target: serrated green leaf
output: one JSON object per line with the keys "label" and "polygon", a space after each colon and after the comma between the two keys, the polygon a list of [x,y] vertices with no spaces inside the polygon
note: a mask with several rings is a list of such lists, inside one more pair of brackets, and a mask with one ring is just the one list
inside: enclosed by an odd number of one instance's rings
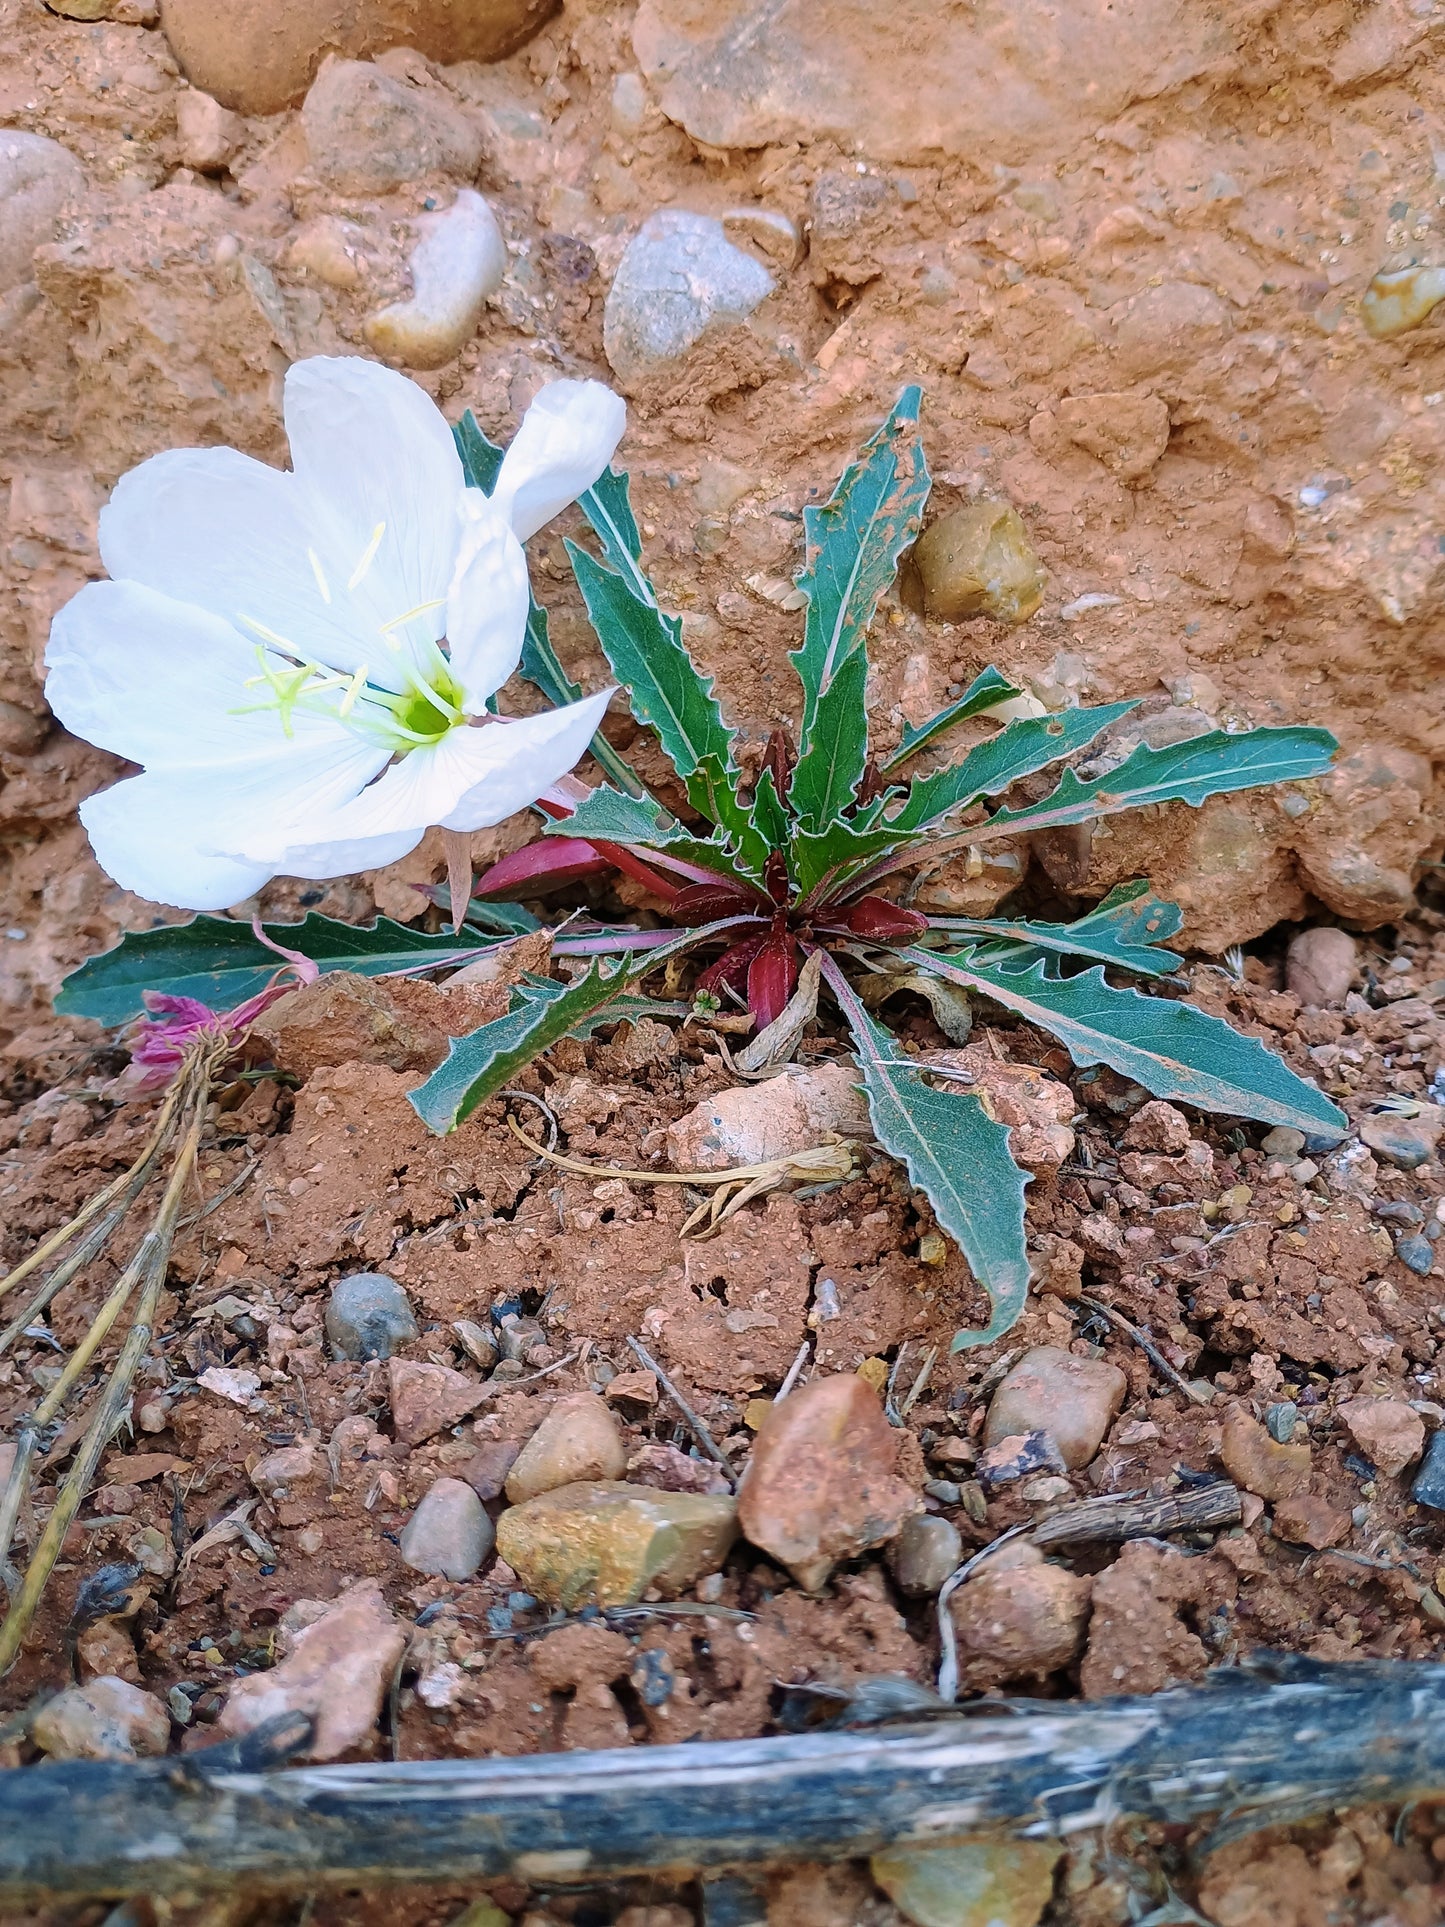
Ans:
{"label": "serrated green leaf", "polygon": [[947,815],[984,797],[1000,794],[1014,782],[1082,749],[1112,723],[1138,706],[1133,701],[1067,710],[1052,716],[1019,720],[1005,726],[998,734],[971,749],[958,762],[914,778],[903,807],[890,821],[900,831],[919,831],[941,821]]}
{"label": "serrated green leaf", "polygon": [[[285,960],[256,940],[248,924],[201,914],[188,922],[125,935],[117,946],[88,960],[64,980],[53,1001],[57,1012],[115,1025],[135,1017],[143,1010],[142,991],[151,990],[195,998],[219,1010],[231,1009],[265,989]],[[276,943],[309,957],[323,974],[342,969],[366,976],[382,975],[428,963],[461,962],[490,947],[486,941],[468,943],[451,935],[431,935],[385,918],[361,928],[313,912],[301,922],[263,926]]]}
{"label": "serrated green leaf", "polygon": [[495,486],[505,451],[489,439],[481,429],[472,410],[467,409],[452,430],[467,485],[490,495]]}
{"label": "serrated green leaf", "polygon": [[926,1194],[943,1229],[959,1245],[974,1275],[991,1299],[991,1317],[985,1330],[957,1333],[953,1349],[993,1342],[1010,1329],[1024,1311],[1030,1275],[1025,1236],[1024,1195],[1029,1179],[1009,1155],[1009,1129],[991,1117],[977,1093],[936,1090],[905,1060],[894,1037],[872,1019],[835,964],[826,973],[855,1035],[870,1113],[879,1142],[906,1166],[911,1182]]}
{"label": "serrated green leaf", "polygon": [[790,655],[805,692],[797,762],[788,803],[805,827],[818,833],[852,802],[867,756],[867,726],[863,698],[866,675],[866,635],[881,597],[893,580],[901,553],[916,537],[930,482],[917,427],[921,390],[907,387],[887,420],[845,472],[826,506],[804,508],[805,566],[795,580],[808,597],[803,644]]}
{"label": "serrated green leaf", "polygon": [[752,827],[766,852],[779,851],[787,854],[792,828],[791,819],[778,795],[772,769],[764,768],[755,786],[751,810]]}
{"label": "serrated green leaf", "polygon": [[641,567],[641,536],[631,505],[627,474],[609,468],[594,486],[578,498],[579,504],[602,545],[606,561],[627,580],[637,596],[655,606],[656,600],[652,587]]}
{"label": "serrated green leaf", "polygon": [[[546,610],[532,596],[518,672],[557,707],[582,699],[583,687],[568,676],[551,643]],[[505,451],[486,437],[469,409],[452,430],[468,485],[492,493]],[[601,768],[630,793],[640,795],[644,790],[634,771],[599,731],[592,740],[590,752]],[[488,709],[496,710],[494,697],[488,699]]]}
{"label": "serrated green leaf", "polygon": [[513,988],[508,1013],[461,1038],[452,1039],[447,1057],[408,1098],[428,1129],[441,1135],[455,1128],[546,1048],[571,1033],[582,1020],[612,1000],[636,971],[632,957],[626,954],[610,968],[600,959],[568,985],[533,978]]}
{"label": "serrated green leaf", "polygon": [[899,766],[956,723],[977,715],[1020,693],[1019,689],[990,665],[982,671],[957,700],[917,728],[910,726],[905,728],[898,747],[882,766],[885,772]]}
{"label": "serrated green leaf", "polygon": [[1017,972],[986,965],[972,952],[945,959],[917,948],[901,953],[920,968],[931,969],[964,988],[980,992],[1057,1037],[1080,1067],[1103,1063],[1162,1098],[1183,1102],[1201,1110],[1251,1118],[1312,1133],[1343,1132],[1349,1127],[1344,1113],[1258,1042],[1186,1002],[1108,986],[1102,966],[1067,978],[1048,978],[1041,963]]}
{"label": "serrated green leaf", "polygon": [[603,785],[579,800],[572,815],[545,823],[544,834],[618,844],[644,851],[651,849],[671,851],[675,855],[732,879],[738,874],[723,840],[700,840],[675,822],[651,797],[633,799]]}
{"label": "serrated green leaf", "polygon": [[1184,916],[1176,905],[1155,897],[1147,881],[1135,881],[1120,885],[1089,914],[1067,925],[1018,920],[1000,920],[933,917],[933,927],[960,936],[995,940],[976,953],[981,962],[1015,971],[1032,964],[1040,953],[1081,957],[1125,967],[1141,975],[1156,977],[1175,972],[1183,959],[1161,946],[1181,928]]}
{"label": "serrated green leaf", "polygon": [[727,919],[681,933],[676,940],[639,953],[624,953],[614,962],[598,958],[582,976],[566,985],[531,975],[513,989],[508,1014],[451,1043],[447,1058],[408,1098],[429,1129],[441,1134],[454,1129],[546,1049],[590,1021],[611,1021],[602,1014],[630,1015],[625,1000],[628,985],[684,951],[736,927],[737,919]]}
{"label": "serrated green leaf", "polygon": [[870,863],[917,839],[901,835],[890,825],[872,828],[861,827],[849,817],[835,820],[818,833],[800,828],[794,830],[791,842],[792,873],[800,896],[818,901],[844,893],[850,881]]}
{"label": "serrated green leaf", "polygon": [[990,831],[1024,825],[1032,830],[1059,827],[1150,804],[1179,800],[1196,807],[1212,795],[1310,778],[1325,773],[1339,744],[1327,730],[1306,727],[1260,728],[1237,734],[1217,731],[1157,750],[1141,743],[1123,762],[1102,774],[1086,777],[1066,769],[1057,788],[1041,801],[998,813],[987,826]]}
{"label": "serrated green leaf", "polygon": [[717,820],[717,771],[735,801],[734,732],[725,724],[713,690],[713,681],[698,670],[682,643],[680,619],[662,612],[652,600],[643,600],[622,576],[569,541],[566,545],[594,630],[637,719],[654,730],[667,756],[686,785],[693,806]]}

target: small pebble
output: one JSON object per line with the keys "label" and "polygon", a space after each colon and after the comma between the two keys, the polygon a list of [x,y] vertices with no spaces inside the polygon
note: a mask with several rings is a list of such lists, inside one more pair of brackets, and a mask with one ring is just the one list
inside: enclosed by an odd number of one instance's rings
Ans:
{"label": "small pebble", "polygon": [[1035,1927],[1053,1894],[1054,1870],[1064,1850],[1061,1841],[992,1839],[957,1844],[896,1846],[873,1856],[869,1865],[874,1878],[907,1920],[928,1927]]}
{"label": "small pebble", "polygon": [[1413,1272],[1421,1276],[1429,1276],[1434,1266],[1434,1246],[1428,1238],[1418,1235],[1412,1235],[1400,1239],[1395,1248],[1396,1255]]}
{"label": "small pebble", "polygon": [[1270,1157],[1296,1158],[1305,1149],[1305,1134],[1293,1128],[1280,1126],[1274,1128],[1262,1139],[1260,1148]]}
{"label": "small pebble", "polygon": [[1430,1433],[1423,1461],[1411,1487],[1411,1497],[1418,1503],[1436,1510],[1445,1511],[1445,1428]]}
{"label": "small pebble", "polygon": [[1358,949],[1354,938],[1347,932],[1332,926],[1317,926],[1299,933],[1289,944],[1286,963],[1287,989],[1308,1007],[1326,1007],[1342,1003],[1358,971]]}
{"label": "small pebble", "polygon": [[727,239],[721,222],[711,216],[669,206],[650,215],[627,246],[606,300],[604,316],[604,352],[625,391],[687,353],[702,337],[739,325],[774,290],[774,277],[762,263]]}
{"label": "small pebble", "polygon": [[889,1543],[885,1557],[900,1590],[912,1597],[933,1597],[962,1560],[961,1534],[953,1523],[937,1515],[914,1515],[905,1521],[897,1537]]}
{"label": "small pebble", "polygon": [[664,1493],[608,1480],[568,1484],[504,1511],[498,1525],[498,1550],[536,1598],[570,1612],[588,1604],[602,1607],[636,1604],[650,1588],[664,1598],[678,1597],[706,1573],[719,1570],[737,1534],[736,1507],[731,1497]]}
{"label": "small pebble", "polygon": [[912,551],[928,615],[951,623],[985,615],[1012,625],[1022,624],[1036,612],[1042,602],[1046,578],[1021,517],[1009,503],[985,499],[951,511],[934,521]]}
{"label": "small pebble", "polygon": [[1056,1447],[1062,1464],[1029,1466],[1027,1470],[1078,1470],[1092,1462],[1109,1427],[1120,1408],[1128,1382],[1122,1370],[1104,1360],[1082,1358],[1056,1347],[1046,1346],[1029,1349],[1004,1378],[991,1401],[983,1436],[985,1446],[993,1446],[1007,1436],[1045,1431]]}
{"label": "small pebble", "polygon": [[1416,1117],[1406,1117],[1390,1112],[1381,1112],[1363,1118],[1359,1125],[1359,1140],[1378,1156],[1401,1169],[1412,1170],[1426,1162],[1434,1155],[1445,1127],[1445,1109],[1431,1104]]}
{"label": "small pebble", "polygon": [[1368,332],[1377,339],[1386,339],[1420,326],[1445,296],[1445,268],[1416,265],[1404,269],[1376,273],[1360,299],[1360,317]]}
{"label": "small pebble", "polygon": [[178,1724],[184,1726],[189,1724],[193,1716],[194,1707],[190,1696],[179,1685],[170,1687],[167,1696],[167,1703],[172,1719]]}
{"label": "small pebble", "polygon": [[1344,1401],[1339,1408],[1339,1414],[1355,1441],[1380,1473],[1390,1477],[1397,1475],[1422,1454],[1425,1444],[1425,1426],[1422,1418],[1405,1400],[1385,1397],[1355,1397]]}
{"label": "small pebble", "polygon": [[958,1483],[943,1479],[930,1479],[924,1481],[922,1489],[926,1495],[947,1506],[957,1506],[961,1500],[961,1488]]}
{"label": "small pebble", "polygon": [[548,1491],[579,1481],[620,1480],[626,1469],[626,1449],[619,1420],[604,1400],[589,1392],[559,1399],[521,1451],[507,1477],[505,1489],[508,1500],[515,1506]]}
{"label": "small pebble", "polygon": [[166,1753],[170,1741],[171,1723],[167,1709],[153,1695],[130,1682],[112,1675],[91,1679],[86,1685],[67,1687],[48,1701],[35,1716],[31,1732],[36,1745],[53,1758],[68,1760],[127,1760]]}
{"label": "small pebble", "polygon": [[1294,1403],[1286,1401],[1270,1404],[1266,1414],[1266,1426],[1272,1439],[1280,1444],[1289,1445],[1293,1439],[1299,1418],[1299,1409]]}
{"label": "small pebble", "polygon": [[385,306],[366,321],[364,331],[368,342],[385,360],[400,366],[427,369],[439,368],[455,357],[475,332],[486,302],[503,285],[508,254],[497,220],[485,199],[470,188],[460,188],[450,209],[418,218],[422,234],[408,262],[413,291],[410,299]]}
{"label": "small pebble", "polygon": [[440,1478],[430,1487],[401,1533],[400,1550],[403,1559],[414,1571],[459,1581],[473,1577],[494,1542],[494,1529],[473,1487],[459,1479]]}
{"label": "small pebble", "polygon": [[382,1273],[367,1272],[348,1275],[332,1289],[325,1316],[325,1331],[338,1357],[354,1360],[389,1359],[396,1348],[418,1337],[418,1326],[407,1295],[393,1279]]}

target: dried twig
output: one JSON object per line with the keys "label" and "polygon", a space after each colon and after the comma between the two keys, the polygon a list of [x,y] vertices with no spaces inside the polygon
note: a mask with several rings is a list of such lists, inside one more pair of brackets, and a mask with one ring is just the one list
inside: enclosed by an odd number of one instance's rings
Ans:
{"label": "dried twig", "polygon": [[1162,1498],[1143,1496],[1104,1496],[1080,1500],[1038,1520],[1032,1528],[1033,1543],[1040,1547],[1069,1544],[1106,1543],[1145,1537],[1158,1537],[1179,1530],[1201,1530],[1237,1524],[1242,1515],[1241,1493],[1229,1480],[1220,1479],[1205,1486]]}
{"label": "dried twig", "polygon": [[781,1403],[794,1388],[810,1355],[812,1341],[805,1338],[773,1401],[774,1404]]}
{"label": "dried twig", "polygon": [[1081,1293],[1077,1300],[1105,1318],[1139,1347],[1159,1375],[1193,1404],[1202,1406],[1210,1404],[1212,1395],[1190,1384],[1163,1356],[1150,1339],[1126,1317],[1112,1306]]}
{"label": "dried twig", "polygon": [[1008,1529],[963,1562],[944,1583],[938,1595],[937,1616],[940,1645],[940,1662],[937,1680],[937,1690],[939,1699],[950,1704],[958,1697],[959,1677],[956,1635],[949,1606],[953,1594],[990,1558],[1005,1544],[1032,1530],[1032,1521],[1026,1521]]}
{"label": "dried twig", "polygon": [[725,1473],[735,1488],[738,1476],[732,1464],[713,1438],[707,1427],[660,1366],[637,1338],[628,1336],[627,1343],[644,1367],[655,1375],[660,1385],[676,1406],[700,1447]]}

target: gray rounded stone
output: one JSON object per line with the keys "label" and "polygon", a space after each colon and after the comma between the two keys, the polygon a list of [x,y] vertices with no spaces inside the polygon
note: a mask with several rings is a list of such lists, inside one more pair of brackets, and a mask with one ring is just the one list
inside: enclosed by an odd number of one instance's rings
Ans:
{"label": "gray rounded stone", "polygon": [[960,1531],[949,1520],[933,1515],[913,1515],[905,1520],[896,1538],[888,1546],[886,1557],[896,1582],[903,1592],[914,1597],[930,1597],[937,1594],[945,1581],[961,1562],[962,1546]]}
{"label": "gray rounded stone", "polygon": [[49,137],[12,128],[0,129],[0,293],[33,278],[31,264],[36,248],[54,240],[59,215],[66,203],[79,197],[86,189],[84,169],[68,149]]}
{"label": "gray rounded stone", "polygon": [[440,1478],[429,1488],[401,1533],[400,1548],[402,1559],[416,1571],[457,1581],[472,1578],[495,1541],[494,1527],[474,1489],[460,1479]]}
{"label": "gray rounded stone", "polygon": [[382,1273],[355,1273],[339,1281],[332,1291],[325,1318],[326,1334],[337,1356],[353,1360],[389,1359],[396,1347],[418,1337],[418,1325],[406,1294],[394,1280]]}
{"label": "gray rounded stone", "polygon": [[756,258],[730,243],[718,218],[681,209],[664,208],[651,215],[627,247],[607,298],[604,316],[604,345],[609,363],[623,385],[639,380],[686,353],[705,333],[742,322],[774,290],[774,278]]}

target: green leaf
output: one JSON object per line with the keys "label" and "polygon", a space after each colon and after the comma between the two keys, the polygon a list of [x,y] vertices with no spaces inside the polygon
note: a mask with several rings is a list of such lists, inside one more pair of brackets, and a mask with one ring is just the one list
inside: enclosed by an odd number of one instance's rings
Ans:
{"label": "green leaf", "polygon": [[622,795],[604,784],[579,800],[572,816],[546,822],[544,834],[619,844],[632,848],[665,850],[729,878],[736,878],[736,869],[727,849],[721,841],[699,839],[676,823],[651,796],[638,799]]}
{"label": "green leaf", "polygon": [[820,900],[843,893],[851,879],[871,862],[919,839],[899,834],[889,823],[878,827],[863,827],[844,817],[815,832],[800,828],[794,831],[791,843],[792,871],[800,896]]}
{"label": "green leaf", "polygon": [[1014,1162],[1008,1148],[1009,1130],[991,1116],[978,1093],[934,1089],[904,1057],[894,1037],[870,1017],[836,964],[826,973],[856,1037],[870,1113],[879,1142],[905,1165],[912,1183],[926,1194],[943,1229],[959,1245],[975,1277],[989,1294],[992,1314],[985,1330],[959,1332],[952,1343],[955,1350],[991,1342],[1010,1330],[1024,1310],[1030,1276],[1025,1237],[1024,1194],[1030,1179]]}
{"label": "green leaf", "polygon": [[1020,693],[1019,689],[991,665],[984,669],[957,700],[917,728],[906,726],[898,747],[882,766],[885,772],[900,766],[935,738],[958,722],[977,715]]}
{"label": "green leaf", "polygon": [[806,828],[820,832],[853,798],[866,760],[867,728],[863,697],[866,674],[866,635],[881,597],[893,580],[900,554],[916,537],[931,481],[917,430],[921,390],[912,385],[904,391],[889,418],[846,471],[826,506],[804,508],[805,565],[796,583],[809,597],[802,646],[790,655],[805,691],[798,760],[788,802]]}
{"label": "green leaf", "polygon": [[771,768],[764,768],[755,786],[751,810],[752,826],[766,852],[777,851],[787,853],[792,832],[791,820],[783,803],[779,797]]}
{"label": "green leaf", "polygon": [[1138,703],[1129,702],[1072,709],[1047,717],[1024,719],[1008,724],[995,736],[969,750],[959,761],[913,779],[903,808],[890,820],[899,831],[924,829],[953,812],[984,797],[999,794],[1014,782],[1082,749],[1112,723],[1131,711]]}
{"label": "green leaf", "polygon": [[947,960],[917,948],[901,953],[921,969],[931,969],[964,988],[980,992],[1057,1037],[1080,1067],[1103,1063],[1162,1098],[1183,1102],[1201,1110],[1251,1118],[1312,1133],[1345,1133],[1349,1120],[1335,1105],[1259,1043],[1186,1002],[1108,986],[1101,966],[1067,978],[1047,977],[1042,962],[1017,973],[983,963],[971,952]]}
{"label": "green leaf", "polygon": [[1155,977],[1175,972],[1183,959],[1160,946],[1179,931],[1184,917],[1176,905],[1155,897],[1147,881],[1132,881],[1117,887],[1089,915],[1065,925],[1036,922],[939,917],[931,919],[934,928],[965,936],[1001,940],[974,954],[992,966],[1017,970],[1032,964],[1041,952],[1119,965],[1142,975]]}
{"label": "green leaf", "polygon": [[[95,1019],[105,1025],[121,1024],[143,1011],[142,991],[151,990],[195,998],[221,1011],[233,1008],[264,989],[286,961],[257,941],[248,924],[201,914],[188,922],[126,934],[115,948],[91,958],[66,978],[53,1000],[58,1013]],[[274,942],[308,956],[322,973],[345,969],[368,977],[431,964],[462,962],[491,946],[486,941],[467,943],[450,934],[430,935],[386,918],[360,928],[312,912],[302,922],[264,926]]]}
{"label": "green leaf", "polygon": [[623,576],[639,599],[656,606],[655,594],[641,566],[641,536],[631,505],[627,474],[609,469],[594,486],[578,498],[579,504],[602,545],[605,559],[611,567]]}
{"label": "green leaf", "polygon": [[467,409],[452,431],[467,484],[489,495],[494,489],[505,451],[490,441],[481,429],[472,410]]}
{"label": "green leaf", "polygon": [[598,958],[582,976],[565,985],[543,977],[530,977],[513,989],[508,1014],[451,1043],[447,1058],[408,1098],[430,1130],[442,1134],[456,1127],[553,1043],[570,1034],[586,1034],[587,1025],[634,1013],[625,1000],[628,986],[674,956],[733,927],[728,919],[683,933],[675,941],[638,953],[624,953],[614,963]]}
{"label": "green leaf", "polygon": [[513,988],[508,1014],[452,1041],[446,1058],[408,1098],[428,1128],[441,1135],[455,1128],[547,1047],[573,1032],[585,1018],[604,1007],[623,989],[636,969],[632,955],[625,955],[610,969],[600,958],[583,975],[566,985],[534,977]]}
{"label": "green leaf", "polygon": [[1048,797],[1014,811],[1002,810],[989,821],[989,831],[1017,825],[1040,829],[1063,826],[1146,805],[1179,800],[1196,807],[1212,795],[1314,777],[1326,771],[1339,744],[1327,730],[1303,727],[1259,728],[1238,734],[1216,731],[1159,749],[1140,744],[1123,762],[1101,774],[1082,778],[1072,769],[1065,771],[1057,788]]}
{"label": "green leaf", "polygon": [[[584,693],[581,685],[568,676],[550,641],[547,612],[532,596],[519,667],[520,674],[557,707],[579,700]],[[468,484],[491,495],[505,452],[485,436],[469,409],[452,430]],[[644,789],[632,768],[598,731],[589,749],[601,768],[630,793],[640,795]],[[495,709],[495,698],[490,698],[487,707]]]}
{"label": "green leaf", "polygon": [[736,801],[736,774],[732,756],[734,732],[726,725],[713,692],[713,681],[699,672],[682,643],[680,620],[661,611],[650,597],[646,600],[621,576],[569,541],[566,546],[592,623],[604,651],[637,719],[653,729],[686,788],[693,806],[716,820],[729,813],[726,798],[739,817],[745,813]]}

